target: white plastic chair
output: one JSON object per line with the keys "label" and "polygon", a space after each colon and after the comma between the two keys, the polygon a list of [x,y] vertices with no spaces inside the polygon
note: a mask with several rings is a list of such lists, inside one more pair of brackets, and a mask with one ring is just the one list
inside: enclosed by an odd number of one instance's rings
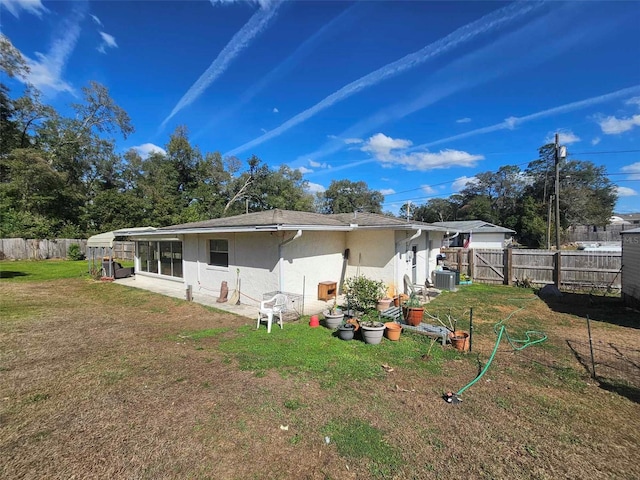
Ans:
{"label": "white plastic chair", "polygon": [[409,295],[413,294],[414,295],[419,295],[423,297],[423,301],[428,301],[427,291],[427,285],[425,281],[425,287],[415,284],[413,284],[409,276],[405,274],[403,278],[404,286],[404,293]]}
{"label": "white plastic chair", "polygon": [[278,323],[281,329],[283,328],[283,319],[282,314],[286,311],[287,305],[287,297],[283,294],[276,294],[275,296],[269,299],[261,301],[257,322],[257,328],[258,330],[262,320],[266,317],[268,334],[270,333],[274,315],[278,317]]}

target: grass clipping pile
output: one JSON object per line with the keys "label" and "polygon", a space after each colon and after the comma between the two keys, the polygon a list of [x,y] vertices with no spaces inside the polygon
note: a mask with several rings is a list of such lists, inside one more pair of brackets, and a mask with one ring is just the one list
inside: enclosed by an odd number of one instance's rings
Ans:
{"label": "grass clipping pile", "polygon": [[[486,302],[475,309],[474,353],[439,356],[439,369],[406,368],[399,360],[378,377],[335,384],[326,389],[309,372],[240,369],[238,358],[219,346],[256,327],[254,321],[189,303],[119,286],[76,279],[46,282],[3,284],[3,315],[0,324],[0,389],[2,393],[0,434],[1,478],[376,478],[488,477],[493,478],[639,478],[640,469],[633,459],[640,441],[640,405],[624,395],[599,388],[573,355],[566,341],[582,331],[583,319],[554,311],[535,298],[511,323],[516,328],[545,330],[549,341],[521,352],[499,348],[491,369],[465,396],[465,402],[454,408],[441,400],[441,392],[464,385],[476,376],[494,346],[493,324],[513,309],[506,298],[514,295],[505,289],[504,298],[481,291],[471,302]],[[623,337],[637,349],[640,345],[637,329],[602,323],[594,326],[594,337],[612,342]],[[399,348],[402,340],[373,347],[337,340],[327,330],[313,329],[320,342],[337,342],[346,356],[355,348]],[[280,332],[250,331],[257,343],[276,341]],[[406,365],[429,364],[419,356],[405,359]],[[322,355],[322,343],[316,352],[308,350],[307,355]]]}

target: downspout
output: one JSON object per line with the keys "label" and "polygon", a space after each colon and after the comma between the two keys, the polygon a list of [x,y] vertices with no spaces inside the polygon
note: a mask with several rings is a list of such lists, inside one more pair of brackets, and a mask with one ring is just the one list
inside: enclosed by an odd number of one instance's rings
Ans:
{"label": "downspout", "polygon": [[283,293],[283,268],[282,264],[283,262],[282,247],[286,246],[296,240],[302,236],[302,231],[300,228],[293,237],[289,239],[284,241],[278,245],[279,255],[279,263],[278,261],[279,269],[279,291]]}
{"label": "downspout", "polygon": [[448,238],[449,233],[448,230],[443,238],[443,243],[445,240],[448,241],[457,237],[460,233],[459,231],[456,231],[454,235],[449,237]]}

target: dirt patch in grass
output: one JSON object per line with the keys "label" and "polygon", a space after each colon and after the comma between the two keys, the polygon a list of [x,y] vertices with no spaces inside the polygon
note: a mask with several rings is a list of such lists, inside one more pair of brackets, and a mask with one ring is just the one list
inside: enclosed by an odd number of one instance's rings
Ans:
{"label": "dirt patch in grass", "polygon": [[[634,458],[640,441],[640,404],[618,391],[599,387],[569,346],[586,338],[584,318],[553,310],[533,295],[514,289],[499,290],[495,297],[457,297],[474,304],[474,352],[465,355],[448,352],[440,368],[428,371],[399,362],[378,376],[341,382],[325,389],[309,370],[299,376],[290,368],[284,376],[275,367],[253,371],[240,368],[242,358],[223,346],[243,335],[259,344],[282,332],[246,331],[253,320],[211,311],[199,305],[110,284],[74,279],[39,283],[14,283],[2,285],[6,316],[0,320],[0,449],[3,453],[0,471],[1,478],[260,478],[354,479],[371,478],[639,478],[640,470]],[[443,392],[459,389],[471,381],[486,363],[495,344],[494,323],[515,311],[506,330],[516,339],[530,329],[545,331],[547,342],[519,352],[502,343],[487,374],[463,394],[463,404],[454,406],[442,401]],[[595,321],[591,331],[595,340],[640,349],[639,330]],[[447,310],[456,301],[454,294],[433,301],[430,308]],[[351,342],[331,344],[337,358],[353,354]],[[390,454],[389,460],[367,457],[377,451]],[[363,435],[376,442],[352,446]],[[286,348],[297,348],[293,339]]]}

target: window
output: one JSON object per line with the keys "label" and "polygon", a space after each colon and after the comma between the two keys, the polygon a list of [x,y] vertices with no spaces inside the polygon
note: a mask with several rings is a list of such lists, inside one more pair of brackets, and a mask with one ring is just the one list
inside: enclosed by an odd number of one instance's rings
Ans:
{"label": "window", "polygon": [[173,241],[145,242],[138,242],[138,254],[140,262],[140,272],[159,273],[163,275],[182,278],[183,274],[182,269],[182,243],[178,241]]}
{"label": "window", "polygon": [[228,267],[228,240],[220,239],[213,239],[209,241],[209,265],[224,267]]}

